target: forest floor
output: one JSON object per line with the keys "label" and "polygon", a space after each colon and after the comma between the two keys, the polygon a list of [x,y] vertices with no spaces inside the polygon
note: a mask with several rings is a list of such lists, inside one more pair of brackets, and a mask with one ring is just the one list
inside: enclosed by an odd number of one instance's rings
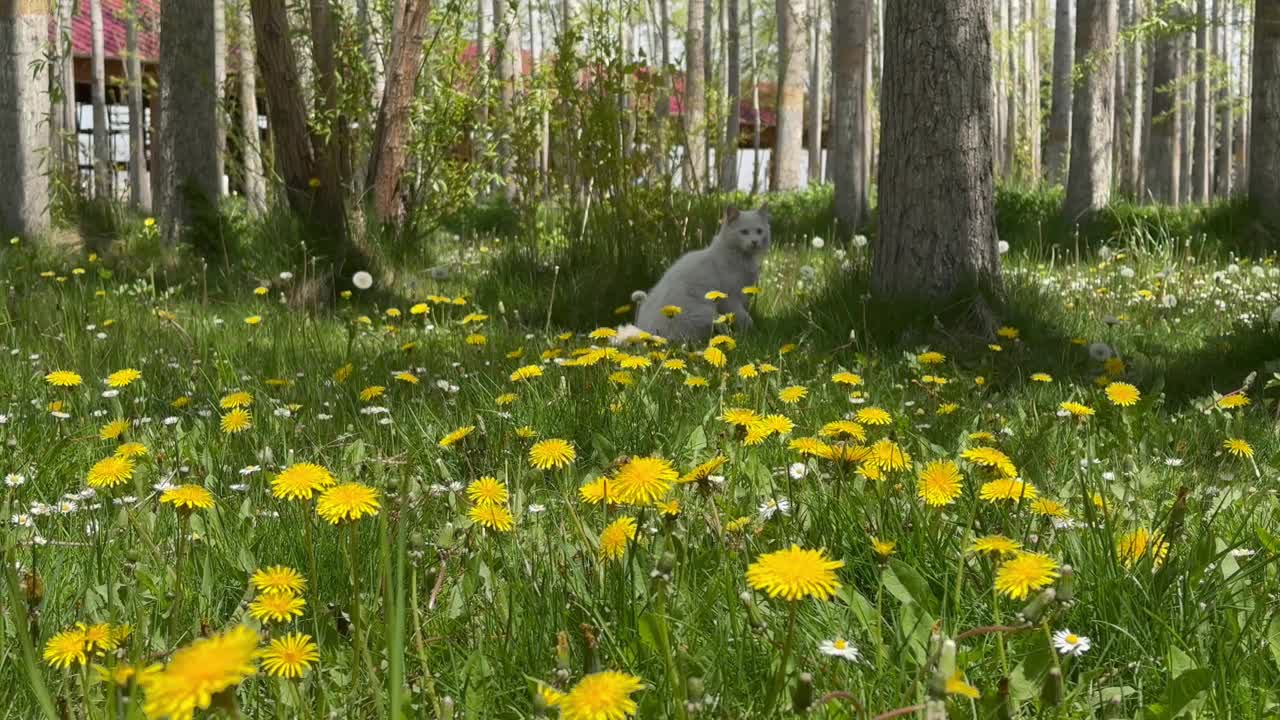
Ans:
{"label": "forest floor", "polygon": [[1011,708],[1010,715],[1171,718],[1194,709],[1213,716],[1260,717],[1278,710],[1280,501],[1280,375],[1280,267],[1275,256],[1229,257],[1180,238],[1164,243],[1005,259],[1009,320],[996,342],[974,346],[936,332],[893,346],[871,342],[857,287],[867,273],[865,250],[834,242],[778,247],[763,268],[755,332],[694,348],[607,345],[627,297],[588,299],[565,294],[582,267],[559,267],[558,302],[598,305],[598,332],[573,332],[474,298],[480,285],[501,286],[499,241],[454,242],[436,253],[442,270],[394,288],[358,289],[331,312],[301,313],[282,300],[305,275],[303,267],[265,268],[230,293],[210,293],[199,275],[166,285],[20,244],[0,250],[7,296],[0,319],[5,571],[0,687],[20,688],[0,717],[34,717],[40,706],[84,717],[141,717],[237,702],[249,717],[353,716],[618,718],[774,716],[797,705],[818,717],[863,718],[932,700],[965,717]]}

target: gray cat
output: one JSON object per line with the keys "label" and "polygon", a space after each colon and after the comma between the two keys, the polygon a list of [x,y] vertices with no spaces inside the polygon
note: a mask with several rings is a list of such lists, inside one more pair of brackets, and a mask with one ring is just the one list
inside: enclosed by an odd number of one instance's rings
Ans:
{"label": "gray cat", "polygon": [[[747,309],[747,297],[743,289],[757,284],[762,260],[770,245],[771,237],[768,208],[741,210],[730,206],[726,212],[721,229],[709,247],[687,253],[678,259],[647,294],[637,290],[632,299],[639,303],[635,324],[621,327],[615,340],[619,343],[630,341],[647,333],[675,342],[702,342],[711,338],[717,316],[731,312],[734,317],[733,328],[743,331],[751,329],[753,322]],[[711,290],[726,294],[724,299],[709,300],[705,297]],[[671,307],[680,308],[679,312],[668,316]]]}

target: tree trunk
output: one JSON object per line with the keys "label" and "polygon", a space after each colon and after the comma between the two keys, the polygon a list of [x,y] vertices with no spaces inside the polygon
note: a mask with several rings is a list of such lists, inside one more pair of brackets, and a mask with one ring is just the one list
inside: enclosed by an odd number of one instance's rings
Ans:
{"label": "tree trunk", "polygon": [[[1130,95],[1128,104],[1131,118],[1131,132],[1129,141],[1127,166],[1130,174],[1126,181],[1126,187],[1133,198],[1142,198],[1143,158],[1143,147],[1146,130],[1145,89],[1146,72],[1143,68],[1142,55],[1143,41],[1135,37],[1130,40],[1126,70],[1129,76],[1127,84]],[[1129,27],[1138,27],[1142,20],[1142,0],[1129,0],[1129,14],[1126,22]]]}
{"label": "tree trunk", "polygon": [[1239,145],[1239,153],[1236,159],[1237,168],[1236,173],[1237,192],[1247,193],[1250,176],[1249,162],[1252,125],[1252,68],[1251,59],[1256,50],[1255,46],[1256,36],[1252,30],[1248,21],[1245,3],[1237,3],[1236,8],[1236,26],[1240,29],[1241,41],[1239,49],[1239,66],[1242,80],[1240,93],[1243,106],[1238,123],[1240,139]]}
{"label": "tree trunk", "polygon": [[1074,97],[1070,165],[1064,210],[1065,218],[1072,223],[1080,222],[1085,216],[1106,206],[1111,197],[1114,94],[1114,62],[1113,49],[1117,35],[1117,0],[1080,0],[1078,7],[1075,53],[1078,63],[1082,64],[1083,72]]}
{"label": "tree trunk", "polygon": [[227,124],[225,100],[227,72],[226,67],[227,46],[226,33],[226,9],[224,0],[210,0],[214,24],[213,42],[214,46],[215,69],[214,74],[215,115],[218,191],[221,195],[225,190],[227,133]]}
{"label": "tree trunk", "polygon": [[[1183,35],[1179,48],[1179,77],[1184,79],[1180,94],[1183,129],[1180,137],[1181,165],[1182,175],[1180,183],[1180,203],[1185,204],[1191,202],[1193,197],[1193,184],[1192,167],[1195,132],[1198,124],[1194,108],[1195,102],[1194,63],[1195,50],[1193,33],[1189,32]],[[1188,19],[1194,19],[1193,10]]]}
{"label": "tree trunk", "polygon": [[1019,170],[1018,163],[1019,109],[1019,85],[1015,49],[1018,30],[1018,23],[1013,0],[1003,0],[1006,16],[1007,33],[1002,51],[1002,57],[1005,63],[1005,99],[1006,107],[1005,120],[1006,124],[1005,137],[1006,146],[1005,151],[1006,160],[1004,176],[1006,180],[1014,180]]}
{"label": "tree trunk", "polygon": [[[1218,99],[1218,121],[1219,145],[1216,160],[1216,174],[1215,191],[1217,196],[1225,198],[1232,195],[1234,163],[1234,119],[1232,110],[1234,102],[1232,91],[1231,72],[1227,72]],[[1231,43],[1230,12],[1226,0],[1219,0],[1217,7],[1218,31],[1220,35],[1220,59],[1230,69],[1232,60]]]}
{"label": "tree trunk", "polygon": [[749,81],[752,89],[751,104],[751,113],[753,118],[752,157],[752,172],[751,195],[756,194],[760,186],[760,166],[762,135],[762,123],[760,113],[761,106],[760,99],[758,58],[756,52],[754,26],[754,0],[747,0],[747,14],[749,53],[751,64]]}
{"label": "tree trunk", "polygon": [[256,215],[266,211],[266,182],[264,174],[260,136],[255,63],[256,47],[254,42],[252,17],[249,0],[239,0],[235,18],[238,24],[239,54],[238,95],[239,99],[241,146],[243,158],[244,192],[250,212]]}
{"label": "tree trunk", "polygon": [[1252,90],[1251,133],[1248,164],[1249,174],[1249,198],[1272,227],[1280,228],[1280,0],[1258,0],[1255,9],[1254,24],[1254,49],[1252,71]]}
{"label": "tree trunk", "polygon": [[726,111],[722,155],[720,159],[720,188],[724,191],[732,191],[737,188],[738,176],[738,155],[741,115],[740,109],[741,99],[741,60],[739,23],[740,17],[738,0],[725,0],[725,13],[728,17],[725,35],[726,53]]}
{"label": "tree trunk", "polygon": [[705,125],[705,58],[704,15],[706,11],[706,0],[689,0],[685,41],[685,66],[684,89],[682,101],[686,156],[683,165],[685,186],[695,192],[702,188],[706,180],[705,149],[706,130]]}
{"label": "tree trunk", "polygon": [[150,213],[151,209],[150,179],[147,164],[145,116],[142,80],[142,67],[138,44],[138,27],[142,18],[139,4],[134,0],[129,0],[125,8],[126,36],[126,65],[130,157],[129,164],[130,202],[135,209]]}
{"label": "tree trunk", "polygon": [[894,0],[886,3],[884,23],[883,138],[880,174],[880,223],[874,246],[871,285],[873,296],[900,309],[921,310],[946,317],[965,317],[986,334],[995,331],[991,304],[998,303],[1001,287],[995,220],[991,125],[991,17],[986,0]]}
{"label": "tree trunk", "polygon": [[1005,135],[1007,128],[1005,117],[1007,110],[1005,100],[1004,65],[999,43],[1007,35],[1005,23],[1005,0],[995,0],[992,10],[994,27],[993,81],[990,89],[993,99],[993,116],[992,133],[994,152],[994,168],[997,175],[1004,177],[1008,161],[1005,155],[1006,148]]}
{"label": "tree trunk", "polygon": [[301,91],[299,71],[291,41],[285,0],[251,0],[259,66],[269,102],[267,107],[275,167],[284,181],[286,197],[295,215],[304,220],[315,237],[319,252],[333,264],[334,273],[340,274],[363,264],[364,259],[349,246],[341,187],[326,184],[321,176],[315,149],[320,144],[312,139],[308,125],[308,115]]}
{"label": "tree trunk", "polygon": [[[375,22],[370,12],[369,5],[369,0],[357,0],[356,7],[356,18],[362,53],[373,77],[373,90],[374,96],[371,100],[376,104],[381,104],[385,91],[386,75],[383,55],[377,44],[374,32]],[[393,4],[392,11],[393,15],[399,14],[401,9]]]}
{"label": "tree trunk", "polygon": [[50,68],[51,114],[51,149],[56,172],[60,177],[60,181],[72,188],[79,185],[78,133],[75,94],[74,67],[71,38],[72,17],[74,0],[57,0],[52,64]]}
{"label": "tree trunk", "polygon": [[1154,201],[1169,204],[1176,204],[1180,197],[1181,167],[1180,137],[1181,131],[1181,116],[1178,89],[1178,46],[1181,40],[1174,34],[1166,32],[1155,38],[1152,59],[1152,87],[1150,143],[1146,155],[1146,192]]}
{"label": "tree trunk", "polygon": [[829,160],[833,173],[835,214],[844,229],[850,232],[855,231],[865,222],[868,207],[866,129],[868,123],[867,72],[871,18],[869,0],[836,0],[832,17],[833,81],[832,134]]}
{"label": "tree trunk", "polygon": [[[1128,56],[1120,50],[1123,41],[1118,38],[1117,46],[1113,52],[1115,65],[1114,72],[1114,84],[1113,141],[1112,145],[1113,165],[1113,188],[1121,188],[1122,193],[1129,173],[1128,156],[1131,111],[1129,103],[1130,97],[1128,86]],[[1118,0],[1118,27],[1125,30],[1132,0]]]}
{"label": "tree trunk", "polygon": [[808,100],[808,157],[807,178],[809,183],[814,184],[822,182],[822,158],[824,107],[823,87],[824,75],[822,44],[822,9],[829,0],[816,0],[811,7],[811,30],[809,34],[811,45],[811,57]]}
{"label": "tree trunk", "polygon": [[94,127],[93,126],[94,193],[97,198],[107,198],[111,196],[114,171],[106,107],[104,35],[101,0],[90,0],[92,45],[91,56],[91,93]]}
{"label": "tree trunk", "polygon": [[806,177],[802,163],[807,49],[805,0],[776,0],[778,31],[778,61],[775,141],[772,156],[770,189],[775,191],[803,187]]}
{"label": "tree trunk", "polygon": [[47,1],[0,0],[0,159],[0,235],[7,241],[10,236],[29,237],[43,234],[49,227],[49,199],[48,176],[41,167],[41,161],[48,148],[48,131],[43,125],[50,111],[49,96],[45,83],[37,81],[30,67],[42,57],[49,27],[49,5]]}
{"label": "tree trunk", "polygon": [[1056,21],[1054,41],[1052,80],[1052,97],[1047,141],[1044,153],[1047,180],[1054,184],[1066,183],[1071,131],[1072,95],[1073,91],[1074,27],[1072,16],[1073,0],[1056,0]]}
{"label": "tree trunk", "polygon": [[213,11],[207,6],[203,11],[180,7],[173,2],[161,5],[160,32],[161,39],[159,84],[161,111],[160,136],[154,153],[164,158],[158,170],[156,205],[158,209],[163,236],[167,242],[173,243],[183,237],[201,205],[216,207],[221,182],[217,174],[216,117],[214,23]]}
{"label": "tree trunk", "polygon": [[1213,109],[1210,101],[1209,64],[1209,36],[1212,11],[1212,0],[1198,0],[1197,8],[1198,20],[1196,36],[1195,68],[1196,76],[1194,109],[1195,115],[1195,132],[1193,146],[1193,166],[1192,173],[1194,201],[1204,203],[1209,202],[1211,189],[1212,151],[1212,129]]}
{"label": "tree trunk", "polygon": [[1035,8],[1039,0],[1023,0],[1023,40],[1022,44],[1024,105],[1025,135],[1027,139],[1029,167],[1027,177],[1033,183],[1038,182],[1042,172],[1040,87],[1041,75],[1037,50],[1038,20]]}
{"label": "tree trunk", "polygon": [[509,201],[517,198],[519,183],[515,175],[517,167],[514,143],[515,124],[514,120],[515,100],[522,76],[522,61],[519,4],[519,0],[493,0],[493,18],[498,79],[500,109],[502,114],[498,153],[502,165],[501,172],[504,182],[504,194]]}
{"label": "tree trunk", "polygon": [[407,144],[409,137],[409,116],[422,64],[426,27],[430,6],[429,0],[403,0],[396,12],[403,13],[397,31],[393,36],[388,66],[390,70],[384,95],[378,112],[369,167],[368,185],[372,191],[374,217],[381,223],[390,223],[399,219],[403,210],[400,185],[407,163]]}

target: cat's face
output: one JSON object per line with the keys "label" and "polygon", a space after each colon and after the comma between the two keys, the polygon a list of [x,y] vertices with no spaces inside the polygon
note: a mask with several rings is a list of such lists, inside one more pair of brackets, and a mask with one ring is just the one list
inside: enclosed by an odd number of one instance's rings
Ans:
{"label": "cat's face", "polygon": [[768,250],[771,240],[768,209],[763,207],[758,210],[738,210],[734,207],[728,210],[722,230],[722,235],[734,248],[747,255],[760,255]]}

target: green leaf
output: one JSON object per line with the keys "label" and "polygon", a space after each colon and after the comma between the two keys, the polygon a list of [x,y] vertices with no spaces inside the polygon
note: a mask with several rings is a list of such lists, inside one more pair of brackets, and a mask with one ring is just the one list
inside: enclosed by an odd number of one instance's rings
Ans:
{"label": "green leaf", "polygon": [[1169,719],[1175,718],[1187,711],[1193,710],[1198,706],[1200,697],[1212,686],[1213,675],[1210,670],[1203,668],[1198,668],[1184,671],[1169,685],[1164,705],[1162,717]]}
{"label": "green leaf", "polygon": [[925,662],[930,637],[935,620],[932,616],[915,603],[909,602],[902,606],[899,617],[899,625],[903,636],[905,652],[915,664],[920,665]]}
{"label": "green leaf", "polygon": [[647,613],[640,616],[638,620],[638,630],[642,645],[656,656],[661,651],[658,642],[659,633],[657,616],[652,613]]}
{"label": "green leaf", "polygon": [[1280,613],[1277,613],[1270,621],[1267,632],[1267,641],[1272,657],[1278,668],[1280,668]]}
{"label": "green leaf", "polygon": [[922,609],[934,615],[938,612],[937,600],[930,589],[927,582],[913,567],[898,559],[891,559],[882,577],[883,584],[888,591],[902,603],[914,603],[920,605]]}

